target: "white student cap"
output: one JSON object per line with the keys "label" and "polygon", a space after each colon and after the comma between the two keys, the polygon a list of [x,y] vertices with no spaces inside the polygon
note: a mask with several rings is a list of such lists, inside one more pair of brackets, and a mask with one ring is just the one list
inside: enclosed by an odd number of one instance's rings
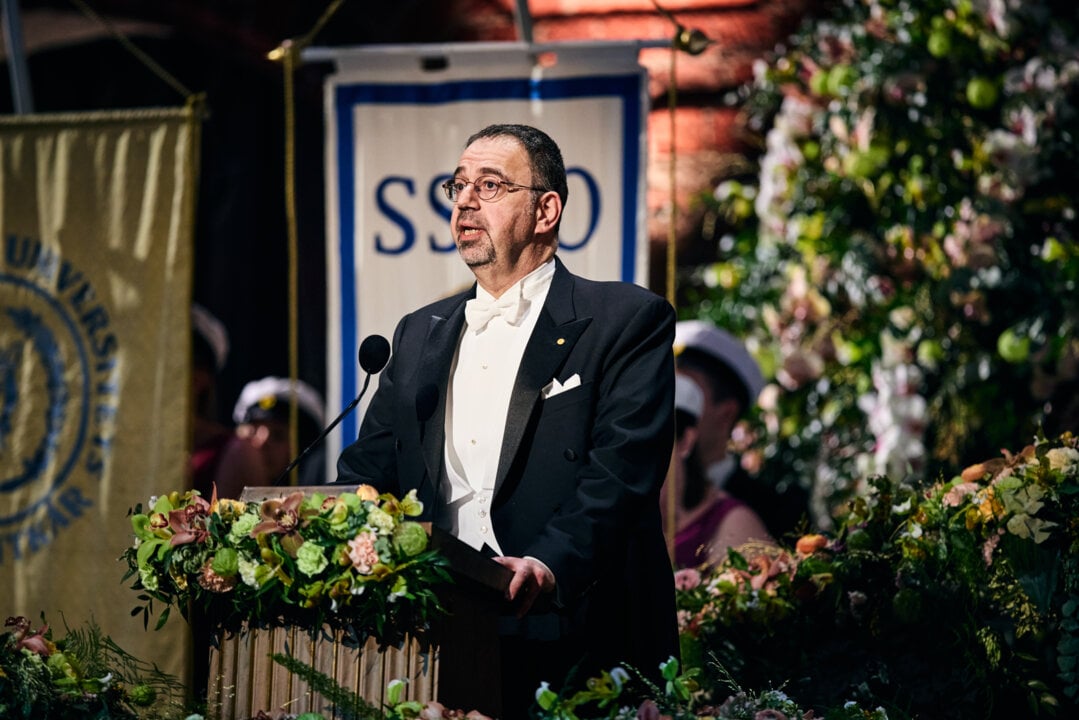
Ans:
{"label": "white student cap", "polygon": [[754,405],[764,386],[764,380],[759,366],[740,341],[728,332],[717,327],[710,322],[699,320],[689,320],[677,322],[674,349],[676,356],[689,348],[707,355],[728,367],[743,385],[749,406]]}
{"label": "white student cap", "polygon": [[[290,379],[271,376],[250,382],[245,385],[234,407],[233,419],[237,424],[268,419],[273,417],[287,421],[287,408],[292,399],[291,384]],[[302,380],[296,380],[296,396],[298,407],[313,423],[316,427],[321,427],[324,422],[323,401],[318,392]]]}
{"label": "white student cap", "polygon": [[698,384],[687,376],[676,372],[675,379],[675,408],[690,415],[698,421],[703,411],[704,399],[703,392]]}

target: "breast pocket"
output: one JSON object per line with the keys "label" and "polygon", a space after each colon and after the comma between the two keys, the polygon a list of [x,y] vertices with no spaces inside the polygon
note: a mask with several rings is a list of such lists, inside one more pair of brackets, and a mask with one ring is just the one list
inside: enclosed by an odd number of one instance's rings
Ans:
{"label": "breast pocket", "polygon": [[542,400],[542,415],[545,417],[551,414],[564,412],[568,408],[580,407],[590,401],[592,386],[592,382],[590,381]]}

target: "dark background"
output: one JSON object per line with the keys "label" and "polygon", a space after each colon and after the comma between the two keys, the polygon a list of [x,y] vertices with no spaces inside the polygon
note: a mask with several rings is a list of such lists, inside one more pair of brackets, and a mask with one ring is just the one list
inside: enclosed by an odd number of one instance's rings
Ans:
{"label": "dark background", "polygon": [[[205,93],[208,114],[204,122],[196,226],[193,298],[219,317],[229,330],[232,350],[219,387],[219,415],[226,420],[244,383],[267,375],[288,376],[288,262],[284,162],[285,132],[284,69],[266,56],[286,39],[306,36],[317,24],[330,2],[270,0],[91,0],[91,7],[193,93]],[[76,3],[65,0],[47,2],[19,2],[34,111],[44,113],[184,105],[184,96],[153,72]],[[323,80],[333,69],[329,63],[301,64],[295,77],[297,211],[300,255],[299,376],[323,392],[325,383],[325,274],[323,132]],[[453,23],[453,3],[404,0],[382,3],[355,0],[343,3],[313,39],[315,46],[338,46],[466,41],[471,31]],[[0,87],[0,113],[14,112],[6,51]]]}

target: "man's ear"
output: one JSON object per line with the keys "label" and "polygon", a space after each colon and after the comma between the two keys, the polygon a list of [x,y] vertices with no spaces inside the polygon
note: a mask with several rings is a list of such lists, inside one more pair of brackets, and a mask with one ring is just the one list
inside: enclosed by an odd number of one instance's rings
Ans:
{"label": "man's ear", "polygon": [[535,209],[536,219],[536,233],[544,233],[553,232],[557,226],[562,212],[562,202],[557,192],[553,191],[547,191],[538,198]]}

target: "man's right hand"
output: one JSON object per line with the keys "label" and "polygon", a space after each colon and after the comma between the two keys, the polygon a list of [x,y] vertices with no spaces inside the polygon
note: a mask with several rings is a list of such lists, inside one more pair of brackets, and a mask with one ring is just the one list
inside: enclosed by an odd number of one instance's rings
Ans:
{"label": "man's right hand", "polygon": [[514,574],[506,593],[506,598],[517,605],[517,618],[523,617],[531,608],[541,593],[553,593],[555,588],[555,579],[550,569],[537,560],[530,558],[519,558],[503,556],[493,557],[494,561],[512,570]]}

